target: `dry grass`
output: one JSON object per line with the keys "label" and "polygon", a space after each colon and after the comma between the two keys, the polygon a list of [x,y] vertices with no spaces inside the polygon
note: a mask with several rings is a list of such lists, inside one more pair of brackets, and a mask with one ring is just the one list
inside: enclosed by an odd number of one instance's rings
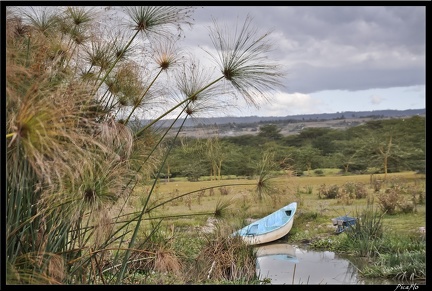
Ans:
{"label": "dry grass", "polygon": [[[153,197],[159,202],[188,192],[197,191],[192,194],[168,203],[158,211],[171,214],[200,213],[210,213],[215,210],[218,201],[228,201],[230,205],[230,212],[234,215],[231,224],[235,227],[240,223],[239,218],[260,218],[293,201],[297,201],[299,205],[297,217],[306,216],[316,216],[316,219],[303,222],[329,232],[329,228],[322,226],[331,225],[330,219],[334,217],[347,214],[354,215],[366,207],[368,202],[372,201],[377,205],[379,192],[375,192],[373,181],[382,178],[378,175],[355,175],[345,176],[334,175],[321,177],[296,177],[280,176],[272,180],[273,194],[268,195],[262,202],[254,191],[256,186],[254,180],[234,179],[218,181],[208,181],[190,182],[172,178],[170,182],[164,181],[160,182],[157,189],[157,194]],[[342,185],[349,182],[364,184],[368,193],[368,197],[360,199],[353,199],[348,205],[337,199],[319,199],[318,194],[319,186]],[[394,216],[386,215],[383,223],[389,222],[391,229],[409,231],[425,225],[425,204],[417,206],[417,212]],[[399,179],[409,187],[425,187],[425,177],[411,172],[389,174],[388,181]],[[181,226],[190,225],[197,226],[205,224],[209,215],[186,218],[176,219],[175,224]],[[228,190],[225,196],[216,188],[212,190],[202,190],[207,188],[232,184],[244,184],[237,186],[225,186]],[[408,193],[402,196],[406,200],[410,200],[412,196]],[[299,219],[297,224],[299,228],[303,220]],[[384,192],[387,186],[383,184],[381,191]],[[391,187],[390,181],[387,187]]]}

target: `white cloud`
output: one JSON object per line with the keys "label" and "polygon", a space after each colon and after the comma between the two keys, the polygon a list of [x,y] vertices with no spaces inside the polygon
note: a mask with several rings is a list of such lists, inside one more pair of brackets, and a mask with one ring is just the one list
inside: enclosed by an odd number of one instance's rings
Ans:
{"label": "white cloud", "polygon": [[274,94],[272,98],[269,102],[262,102],[258,104],[259,108],[247,107],[245,103],[244,106],[240,106],[243,116],[251,115],[264,116],[282,116],[303,114],[322,113],[320,108],[323,104],[322,102],[313,98],[309,95],[296,92],[297,93],[290,94],[282,92],[277,92],[279,93]]}
{"label": "white cloud", "polygon": [[374,95],[372,96],[370,96],[370,100],[371,104],[376,105],[380,104],[381,103],[386,99],[380,96]]}

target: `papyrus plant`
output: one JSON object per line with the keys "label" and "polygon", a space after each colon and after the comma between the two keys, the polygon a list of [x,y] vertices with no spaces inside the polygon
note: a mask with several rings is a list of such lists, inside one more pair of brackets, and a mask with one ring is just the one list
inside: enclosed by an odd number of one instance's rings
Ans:
{"label": "papyrus plant", "polygon": [[[268,33],[260,34],[252,28],[250,16],[231,34],[229,30],[222,30],[215,21],[210,33],[216,52],[214,59],[220,71],[214,76],[196,60],[180,55],[177,39],[183,25],[190,25],[193,7],[158,6],[90,8],[81,7],[56,7],[55,11],[47,7],[8,7],[6,23],[6,147],[6,250],[7,284],[121,284],[127,282],[133,271],[136,255],[152,253],[146,247],[165,218],[174,218],[171,214],[153,215],[156,209],[173,200],[193,193],[183,193],[154,204],[152,199],[160,175],[170,154],[172,144],[165,144],[167,134],[174,129],[174,124],[209,110],[221,110],[233,104],[235,99],[242,98],[254,106],[258,98],[269,98],[269,93],[280,84],[281,71],[279,67],[264,57],[268,49]],[[160,130],[156,128],[157,121],[174,116],[174,122]],[[221,202],[211,214],[222,215],[227,205]],[[130,202],[139,195],[142,202],[139,209]],[[138,122],[151,114],[151,121],[146,124]],[[265,189],[263,183],[267,179],[260,179],[259,189]],[[150,231],[143,236],[142,227],[149,227]],[[147,192],[138,191],[143,184],[148,188]],[[163,109],[155,117],[153,108]],[[175,139],[182,129],[181,125],[174,134]],[[126,26],[118,24],[126,21]]]}

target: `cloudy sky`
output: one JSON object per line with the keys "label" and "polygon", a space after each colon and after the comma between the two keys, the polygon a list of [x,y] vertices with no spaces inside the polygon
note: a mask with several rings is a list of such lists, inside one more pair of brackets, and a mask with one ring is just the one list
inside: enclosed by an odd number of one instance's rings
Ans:
{"label": "cloudy sky", "polygon": [[221,1],[215,6],[205,6],[206,2],[196,2],[204,6],[196,6],[192,28],[183,27],[185,36],[182,41],[182,48],[198,57],[203,64],[215,67],[203,49],[210,50],[214,49],[209,36],[209,28],[213,27],[213,18],[222,26],[227,25],[234,28],[236,24],[242,25],[247,15],[252,17],[252,24],[262,32],[272,31],[270,36],[273,48],[268,57],[282,66],[286,74],[283,80],[284,87],[273,94],[270,102],[260,102],[258,108],[248,106],[239,99],[238,110],[224,111],[221,115],[246,116],[280,116],[351,111],[368,111],[390,109],[402,110],[411,109],[421,109],[426,107],[425,78],[426,71],[425,46],[426,6],[346,6],[342,5],[334,6],[221,6]]}
{"label": "cloudy sky", "polygon": [[253,17],[252,23],[261,31],[273,30],[271,35],[274,48],[269,56],[283,66],[287,74],[284,80],[285,87],[273,95],[271,102],[261,103],[258,109],[240,104],[241,111],[231,113],[240,116],[284,116],[288,115],[393,109],[401,110],[425,108],[425,7],[421,6],[243,6],[236,7],[225,6],[198,6],[193,16],[195,20],[192,30],[185,29],[186,38],[184,42],[188,50],[199,56],[205,56],[202,49],[212,47],[208,29],[212,24],[212,18],[216,19],[218,23],[232,25],[243,22],[247,14]]}

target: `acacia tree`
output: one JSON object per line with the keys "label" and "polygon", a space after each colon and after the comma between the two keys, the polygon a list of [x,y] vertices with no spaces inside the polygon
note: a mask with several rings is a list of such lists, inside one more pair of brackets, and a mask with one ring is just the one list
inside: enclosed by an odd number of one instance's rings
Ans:
{"label": "acacia tree", "polygon": [[261,137],[262,137],[268,140],[274,140],[276,141],[282,139],[281,129],[276,126],[278,125],[271,124],[267,124],[259,127],[259,131],[258,136]]}
{"label": "acacia tree", "polygon": [[296,164],[299,168],[303,168],[307,170],[309,176],[310,174],[310,170],[318,166],[320,162],[321,156],[320,152],[318,149],[311,147],[313,146],[307,145],[309,146],[304,146],[298,149],[297,150],[294,159]]}
{"label": "acacia tree", "polygon": [[226,158],[227,154],[225,147],[218,137],[214,137],[206,139],[205,148],[205,153],[207,157],[211,163],[211,170],[210,175],[211,179],[216,178],[214,179],[220,180],[221,179],[221,175],[222,163]]}
{"label": "acacia tree", "polygon": [[[135,256],[145,251],[149,238],[137,238],[142,221],[155,219],[149,214],[172,199],[168,199],[154,206],[150,202],[173,145],[163,145],[175,122],[183,119],[182,124],[173,134],[176,139],[186,119],[191,117],[217,103],[220,94],[235,98],[242,97],[251,105],[255,105],[258,98],[270,98],[269,93],[280,84],[281,69],[265,57],[269,48],[268,33],[261,33],[252,27],[252,18],[247,16],[243,24],[236,27],[221,27],[215,20],[209,32],[217,54],[214,58],[220,74],[214,77],[194,59],[178,58],[175,42],[182,26],[191,24],[193,8],[180,6],[98,7],[37,7],[18,9],[8,6],[6,21],[6,127],[7,131],[6,216],[6,248],[7,282],[15,284],[60,284],[124,283],[126,278],[131,275]],[[127,206],[141,183],[149,190],[142,197],[141,208],[128,213]],[[167,130],[157,131],[156,123],[165,117],[173,114],[177,117]],[[144,125],[132,122],[150,114],[157,105],[163,110]],[[126,19],[129,29],[115,21],[107,21],[120,15]],[[111,250],[116,252],[108,268],[102,264]],[[153,233],[162,221],[162,216],[154,225]],[[110,271],[109,280],[103,273]],[[140,48],[145,54],[136,53]],[[220,208],[215,213],[222,213]]]}
{"label": "acacia tree", "polygon": [[367,158],[370,166],[380,168],[384,173],[384,179],[387,178],[389,164],[391,160],[397,161],[402,156],[404,151],[400,147],[400,141],[402,138],[403,133],[397,130],[395,126],[397,122],[391,120],[387,121],[368,122],[360,129],[363,133],[361,150],[362,156]]}
{"label": "acacia tree", "polygon": [[394,126],[394,131],[398,133],[397,146],[394,157],[396,158],[390,161],[389,168],[396,170],[403,168],[425,173],[426,164],[426,118],[419,116],[412,116],[414,117],[401,119]]}
{"label": "acacia tree", "polygon": [[335,158],[338,167],[342,166],[345,174],[346,174],[350,171],[351,167],[355,167],[359,165],[359,160],[364,160],[361,156],[362,150],[364,146],[362,140],[358,138],[354,138],[350,140],[338,140],[334,141],[335,149],[335,153],[331,155]]}

